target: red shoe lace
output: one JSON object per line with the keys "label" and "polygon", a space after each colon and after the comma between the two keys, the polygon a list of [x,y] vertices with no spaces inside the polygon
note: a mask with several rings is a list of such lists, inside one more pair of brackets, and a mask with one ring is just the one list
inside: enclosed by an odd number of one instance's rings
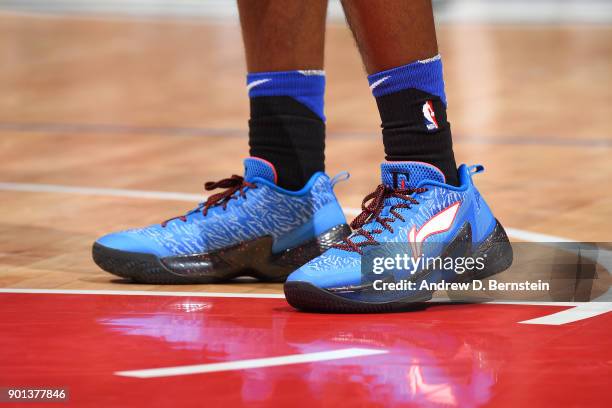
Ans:
{"label": "red shoe lace", "polygon": [[[383,184],[377,187],[375,191],[367,195],[364,199],[361,206],[362,212],[349,224],[354,231],[352,235],[343,239],[344,240],[332,246],[344,250],[363,254],[361,247],[378,244],[374,237],[375,234],[379,234],[384,231],[380,228],[370,231],[366,231],[362,227],[366,224],[376,220],[382,227],[392,233],[394,232],[390,223],[396,218],[400,220],[405,221],[404,217],[396,210],[400,208],[410,208],[411,204],[420,204],[411,194],[425,192],[427,188],[417,188],[393,189]],[[391,217],[381,217],[380,214],[385,205],[386,198],[398,198],[407,202],[405,203],[398,203],[391,206],[389,211],[395,218]],[[359,242],[353,242],[352,238],[357,236],[363,236],[367,240]]]}
{"label": "red shoe lace", "polygon": [[[238,197],[246,197],[244,189],[248,187],[254,189],[258,187],[254,184],[246,181],[242,176],[232,175],[231,177],[215,182],[206,182],[204,186],[206,191],[210,191],[219,188],[225,188],[226,190],[212,195],[204,202],[201,208],[202,214],[206,216],[209,208],[221,205],[224,210],[225,210],[229,201]],[[168,222],[177,219],[186,222],[188,218],[184,215],[180,216],[174,217],[164,221],[160,225],[165,228]],[[240,194],[235,195],[236,191]]]}

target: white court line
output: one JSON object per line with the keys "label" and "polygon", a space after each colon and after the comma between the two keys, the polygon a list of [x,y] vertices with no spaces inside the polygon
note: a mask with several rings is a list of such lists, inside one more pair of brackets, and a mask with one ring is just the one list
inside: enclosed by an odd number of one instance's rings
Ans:
{"label": "white court line", "polygon": [[575,307],[552,314],[532,319],[518,322],[524,324],[547,325],[561,325],[577,321],[586,319],[612,311],[612,302],[590,302],[579,305]]}
{"label": "white court line", "polygon": [[[167,200],[197,202],[204,201],[207,197],[203,195],[174,192],[150,191],[126,189],[101,188],[47,184],[25,183],[0,182],[0,191],[40,192],[55,193],[63,193],[85,195],[110,196],[149,199]],[[504,228],[510,237],[522,240],[534,242],[577,242],[571,239],[545,234],[537,233],[514,228]],[[344,207],[344,210],[347,215],[356,216],[362,211],[358,208]]]}
{"label": "white court line", "polygon": [[143,378],[150,378],[165,377],[206,373],[278,366],[331,360],[344,359],[354,357],[368,356],[388,353],[388,350],[360,348],[347,348],[343,349],[329,351],[289,355],[265,358],[242,360],[226,362],[161,368],[123,371],[115,372],[115,375],[128,377]]}
{"label": "white court line", "polygon": [[103,188],[72,186],[48,184],[22,183],[0,182],[0,190],[5,191],[34,192],[63,193],[85,195],[108,196],[136,198],[164,200],[185,201],[193,202],[194,201],[203,201],[207,198],[201,194],[193,194],[174,192],[148,191],[142,190]]}
{"label": "white court line", "polygon": [[56,294],[79,295],[116,295],[139,296],[160,296],[183,297],[207,297],[234,298],[283,299],[286,297],[282,294],[243,293],[211,292],[183,292],[161,291],[150,291],[106,290],[84,290],[62,289],[40,289],[18,288],[0,288],[0,293],[33,294]]}
{"label": "white court line", "polygon": [[[41,289],[19,288],[0,288],[0,293],[31,294],[55,294],[78,295],[110,295],[145,296],[180,297],[201,297],[224,298],[246,298],[269,299],[285,299],[284,294],[241,293],[227,292],[183,292],[161,291],[95,290],[65,289]],[[594,302],[564,302],[542,301],[489,301],[482,304],[504,304],[517,305],[542,306],[575,307],[585,305],[593,304]],[[435,298],[430,302],[450,302],[450,299],[440,298]],[[612,308],[612,302],[596,302],[599,304],[606,304]]]}
{"label": "white court line", "polygon": [[539,233],[508,227],[509,228],[504,227],[505,232],[506,230],[507,235],[513,238],[525,241],[542,243],[543,242],[568,243],[577,241],[567,238],[546,234]]}
{"label": "white court line", "polygon": [[[215,292],[196,292],[142,291],[102,290],[45,289],[9,288],[0,288],[0,293],[31,294],[55,294],[78,295],[114,295],[147,296],[188,297],[239,298],[284,299],[284,294],[237,293]],[[535,306],[547,306],[570,307],[569,309],[538,318],[519,322],[526,324],[559,325],[586,319],[612,311],[612,302],[560,302],[538,301],[491,301],[483,304],[501,304]],[[445,302],[445,299],[436,298],[431,302]]]}

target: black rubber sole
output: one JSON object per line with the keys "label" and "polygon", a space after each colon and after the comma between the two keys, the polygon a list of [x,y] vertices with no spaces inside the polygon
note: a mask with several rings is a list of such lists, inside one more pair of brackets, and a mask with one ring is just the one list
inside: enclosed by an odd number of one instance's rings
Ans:
{"label": "black rubber sole", "polygon": [[[286,299],[290,305],[297,309],[310,312],[337,313],[375,313],[413,310],[418,307],[418,303],[430,300],[435,292],[420,292],[417,297],[411,296],[387,302],[376,302],[358,301],[344,297],[338,293],[345,292],[351,288],[325,289],[319,288],[308,282],[293,281],[285,283],[284,290]],[[511,266],[513,258],[512,248],[506,233],[500,223],[496,220],[496,225],[490,236],[472,252],[471,256],[475,258],[482,257],[487,260],[484,268],[476,274],[465,274],[459,275],[455,274],[456,278],[453,282],[466,282],[478,279],[483,279],[502,272]],[[462,243],[471,241],[471,228],[467,223],[458,234],[454,241]],[[361,285],[357,290],[372,290],[371,285]]]}
{"label": "black rubber sole", "polygon": [[273,238],[268,236],[249,241],[230,247],[207,253],[159,258],[155,255],[117,250],[94,243],[92,250],[92,256],[95,263],[104,270],[119,277],[139,283],[158,284],[198,284],[227,282],[239,276],[250,276],[266,282],[284,282],[289,274],[310,260],[319,255],[350,234],[350,226],[343,224],[332,228],[314,239],[296,247],[274,254],[272,252]]}
{"label": "black rubber sole", "polygon": [[419,302],[424,302],[431,299],[431,296],[411,299],[409,302],[405,301],[381,302],[364,302],[348,299],[332,293],[306,282],[299,282],[286,282],[284,286],[285,297],[288,303],[295,308],[306,312],[329,313],[384,313],[410,310],[415,308]]}

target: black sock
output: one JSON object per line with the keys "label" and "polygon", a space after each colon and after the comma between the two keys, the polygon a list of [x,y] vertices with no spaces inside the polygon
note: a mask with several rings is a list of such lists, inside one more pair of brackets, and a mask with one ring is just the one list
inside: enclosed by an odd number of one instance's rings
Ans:
{"label": "black sock", "polygon": [[[407,89],[377,97],[376,99],[382,122],[382,130],[386,161],[420,161],[432,164],[438,168],[444,173],[447,184],[458,186],[457,168],[453,151],[450,124],[447,120],[446,113],[446,107],[438,97],[416,89]],[[423,109],[432,109],[435,114],[435,125],[425,122]]]}
{"label": "black sock", "polygon": [[442,62],[440,55],[428,59],[415,62],[370,75],[368,79],[372,92],[376,99],[382,122],[383,141],[387,161],[421,161],[434,165],[443,172],[447,183],[455,186],[459,185],[457,170],[452,145],[450,125],[447,120]]}
{"label": "black sock", "polygon": [[325,123],[309,109],[292,98],[286,96],[252,97],[250,101],[251,111],[251,118],[249,122],[249,143],[251,156],[262,158],[270,162],[275,166],[278,176],[277,184],[281,187],[290,190],[300,190],[315,172],[324,171]]}
{"label": "black sock", "polygon": [[325,80],[324,72],[317,70],[250,73],[247,77],[247,87],[249,91],[251,117],[249,121],[249,143],[251,156],[262,158],[273,164],[278,176],[277,183],[280,187],[290,190],[300,190],[315,172],[324,171],[325,121],[323,111]]}

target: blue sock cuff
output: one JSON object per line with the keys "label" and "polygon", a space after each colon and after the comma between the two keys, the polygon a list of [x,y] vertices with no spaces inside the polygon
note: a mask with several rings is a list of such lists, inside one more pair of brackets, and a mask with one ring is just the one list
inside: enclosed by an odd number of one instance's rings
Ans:
{"label": "blue sock cuff", "polygon": [[411,88],[417,89],[439,97],[444,104],[447,105],[446,95],[444,90],[443,69],[440,54],[426,60],[421,60],[405,65],[388,70],[376,73],[368,76],[371,91],[375,97],[381,96]]}
{"label": "blue sock cuff", "polygon": [[247,76],[247,90],[250,98],[266,96],[288,96],[293,98],[307,107],[325,121],[324,110],[325,74],[323,70],[297,70],[295,71],[284,71],[260,73],[249,73]]}

